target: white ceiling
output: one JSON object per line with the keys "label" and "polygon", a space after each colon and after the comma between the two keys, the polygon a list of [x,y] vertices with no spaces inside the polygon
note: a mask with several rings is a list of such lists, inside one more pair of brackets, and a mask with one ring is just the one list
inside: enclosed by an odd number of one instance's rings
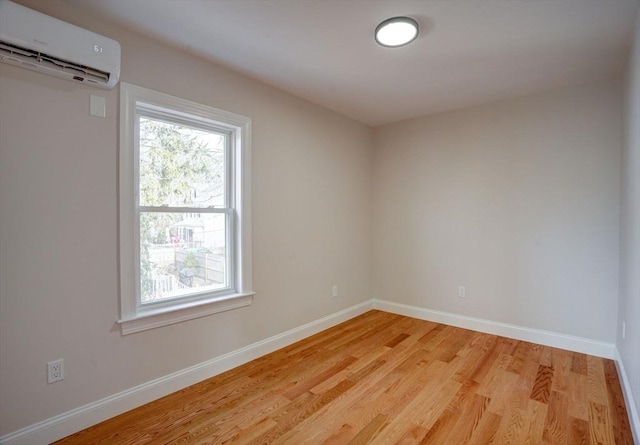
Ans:
{"label": "white ceiling", "polygon": [[[609,77],[620,73],[624,65],[640,1],[636,0],[67,0],[79,6],[110,17],[143,33],[184,48],[259,80],[372,126],[418,116]],[[383,19],[406,14],[420,22],[420,37],[408,47],[394,49],[377,46],[373,38],[374,27]]]}

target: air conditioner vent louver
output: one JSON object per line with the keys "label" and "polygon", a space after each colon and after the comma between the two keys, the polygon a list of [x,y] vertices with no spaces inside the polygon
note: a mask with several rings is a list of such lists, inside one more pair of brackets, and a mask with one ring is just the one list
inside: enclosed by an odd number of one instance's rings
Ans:
{"label": "air conditioner vent louver", "polygon": [[79,65],[74,63],[50,56],[46,54],[24,48],[2,41],[0,41],[0,58],[8,57],[14,61],[20,62],[32,67],[37,67],[39,66],[53,70],[60,70],[74,76],[75,80],[82,80],[77,77],[95,82],[106,83],[109,81],[110,74],[83,65]]}

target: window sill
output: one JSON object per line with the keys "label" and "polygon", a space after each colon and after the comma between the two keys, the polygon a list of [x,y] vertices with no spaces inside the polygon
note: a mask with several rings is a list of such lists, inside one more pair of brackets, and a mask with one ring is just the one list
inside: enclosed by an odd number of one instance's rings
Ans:
{"label": "window sill", "polygon": [[209,300],[201,301],[194,303],[173,306],[169,308],[142,311],[129,318],[117,320],[121,327],[122,335],[126,335],[193,319],[239,308],[248,306],[252,304],[254,292],[248,293],[234,294]]}

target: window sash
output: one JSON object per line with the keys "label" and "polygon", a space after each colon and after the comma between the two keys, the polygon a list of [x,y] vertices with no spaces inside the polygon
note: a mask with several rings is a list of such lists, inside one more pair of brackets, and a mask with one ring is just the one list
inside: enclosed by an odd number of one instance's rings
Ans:
{"label": "window sash", "polygon": [[177,124],[191,128],[226,135],[226,140],[224,151],[224,172],[225,176],[224,191],[224,208],[234,207],[235,199],[234,189],[235,177],[235,155],[237,134],[235,130],[223,126],[210,119],[205,119],[199,116],[148,104],[144,102],[136,102],[135,106],[134,149],[134,176],[135,206],[140,208],[140,118],[142,117],[170,124]]}
{"label": "window sash", "polygon": [[[208,208],[204,209],[194,208],[190,208],[186,210],[182,208],[146,207],[140,207],[137,213],[136,218],[138,222],[135,239],[135,253],[136,261],[138,266],[135,271],[136,301],[137,310],[143,312],[152,308],[164,308],[174,306],[177,302],[188,303],[197,301],[203,298],[213,298],[237,292],[236,279],[235,256],[235,249],[233,246],[235,236],[234,209],[228,209]],[[140,229],[140,215],[143,213],[196,213],[219,214],[225,215],[225,275],[226,286],[218,289],[206,289],[199,292],[196,287],[193,292],[182,296],[171,297],[147,302],[142,302],[141,276]]]}
{"label": "window sash", "polygon": [[136,121],[138,121],[140,116],[168,123],[176,123],[187,127],[224,134],[231,135],[233,131],[228,126],[190,112],[182,112],[176,109],[171,109],[162,106],[156,105],[143,101],[136,101],[135,107]]}
{"label": "window sash", "polygon": [[[137,102],[135,115],[134,166],[135,214],[136,225],[135,236],[135,287],[136,311],[142,311],[149,307],[160,308],[174,306],[178,301],[187,303],[205,298],[213,298],[237,291],[234,259],[236,247],[235,242],[236,237],[234,228],[233,185],[235,181],[233,165],[234,165],[233,146],[235,139],[235,131],[216,125],[213,121],[142,102]],[[142,302],[141,278],[142,274],[141,251],[141,230],[140,217],[141,213],[186,213],[225,214],[225,273],[226,287],[218,289],[198,291],[196,287],[193,292],[181,296],[169,297],[163,299],[146,302]],[[226,139],[224,146],[224,195],[225,207],[145,206],[140,206],[140,121],[141,117],[163,122],[225,135]]]}

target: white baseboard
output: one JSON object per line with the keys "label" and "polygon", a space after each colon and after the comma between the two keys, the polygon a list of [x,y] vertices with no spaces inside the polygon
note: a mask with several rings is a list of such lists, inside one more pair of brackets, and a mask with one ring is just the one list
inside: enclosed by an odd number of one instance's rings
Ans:
{"label": "white baseboard", "polygon": [[634,439],[634,443],[640,444],[640,416],[636,407],[627,373],[626,372],[619,350],[615,347],[615,360],[622,385],[622,389],[630,419],[631,428]]}
{"label": "white baseboard", "polygon": [[34,445],[47,444],[169,394],[236,367],[362,314],[373,308],[371,299],[365,302],[312,322],[204,362],[162,377],[59,415],[9,434],[0,438],[0,445]]}
{"label": "white baseboard", "polygon": [[573,351],[610,359],[614,359],[615,344],[578,337],[498,322],[465,316],[387,301],[373,299],[373,308],[392,313],[435,322],[486,333]]}

